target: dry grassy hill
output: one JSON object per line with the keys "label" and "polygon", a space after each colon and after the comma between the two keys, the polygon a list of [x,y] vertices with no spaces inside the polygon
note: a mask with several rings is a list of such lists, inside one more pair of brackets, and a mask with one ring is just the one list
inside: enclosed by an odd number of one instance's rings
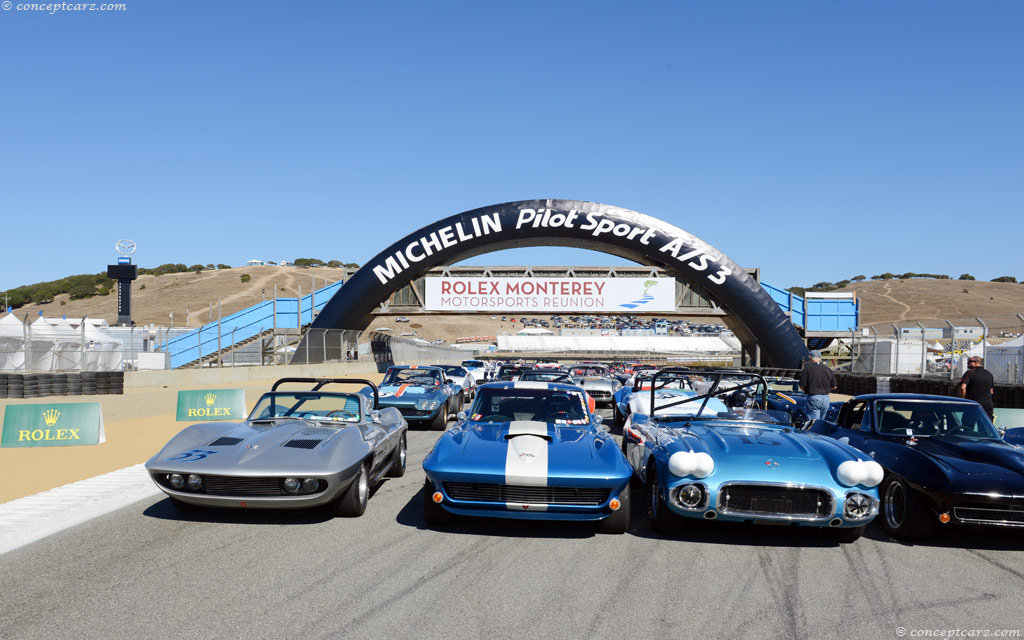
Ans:
{"label": "dry grassy hill", "polygon": [[1024,314],[1024,284],[976,281],[913,279],[903,279],[855,282],[838,292],[855,292],[860,302],[861,326],[875,325],[879,332],[891,332],[890,323],[909,325],[918,320],[926,327],[944,327],[946,319],[957,325],[977,326],[976,315],[988,324],[991,333],[1024,331],[1024,324],[1015,315],[1019,313]]}
{"label": "dry grassy hill", "polygon": [[[260,266],[173,274],[140,276],[132,285],[132,319],[139,325],[170,326],[169,314],[174,313],[174,327],[185,327],[187,308],[189,312],[189,325],[194,327],[217,319],[218,298],[221,304],[221,313],[225,316],[260,302],[264,291],[267,299],[273,298],[275,284],[279,297],[297,297],[300,286],[304,295],[342,279],[345,272],[344,268]],[[110,295],[72,301],[66,294],[57,296],[53,302],[41,305],[27,305],[15,310],[16,316],[34,319],[41,310],[46,317],[66,316],[77,318],[87,315],[91,318],[105,318],[111,325],[117,322],[116,286]],[[241,274],[249,274],[250,282],[241,282]]]}
{"label": "dry grassy hill", "polygon": [[[187,308],[190,312],[189,325],[193,327],[216,319],[218,298],[223,316],[261,301],[261,290],[271,299],[276,284],[279,297],[296,297],[301,286],[303,295],[344,277],[344,269],[321,267],[306,268],[265,266],[141,277],[133,284],[133,318],[137,324],[170,325],[169,313],[174,313],[174,327],[185,326]],[[944,326],[946,318],[956,324],[975,325],[974,316],[980,316],[995,334],[1001,331],[1022,332],[1024,325],[1015,315],[1024,312],[1024,284],[971,281],[910,279],[852,283],[842,290],[855,292],[861,304],[861,325],[876,325],[880,333],[889,333],[889,323],[911,324],[917,320],[926,326]],[[450,316],[413,316],[410,323],[396,323],[390,317],[378,317],[372,327],[389,326],[397,333],[415,329],[417,336],[430,340],[441,338],[450,341],[460,336],[493,335],[517,331],[518,325],[483,316],[454,314]],[[117,320],[116,295],[71,301],[64,294],[46,305],[28,305],[16,310],[17,316],[35,318],[41,310],[48,318],[58,316],[104,318],[112,324]],[[246,284],[241,282],[242,273],[252,277]]]}

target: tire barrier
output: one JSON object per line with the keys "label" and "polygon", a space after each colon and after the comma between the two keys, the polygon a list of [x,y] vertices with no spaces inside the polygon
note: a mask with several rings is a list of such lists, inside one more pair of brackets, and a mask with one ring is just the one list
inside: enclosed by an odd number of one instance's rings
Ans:
{"label": "tire barrier", "polygon": [[85,372],[22,374],[0,374],[0,399],[40,398],[44,397],[63,396],[124,394],[124,371],[113,371],[111,372]]}

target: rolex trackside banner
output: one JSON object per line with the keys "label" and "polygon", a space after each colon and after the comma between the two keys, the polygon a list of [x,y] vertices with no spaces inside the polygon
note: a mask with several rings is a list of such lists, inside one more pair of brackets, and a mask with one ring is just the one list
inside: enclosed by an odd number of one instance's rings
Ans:
{"label": "rolex trackside banner", "polygon": [[245,406],[244,389],[217,389],[215,390],[181,390],[178,394],[177,412],[176,421],[236,421],[245,419]]}
{"label": "rolex trackside banner", "polygon": [[425,279],[426,309],[441,311],[488,311],[525,313],[536,312],[607,312],[630,313],[675,312],[675,280],[671,278],[477,278],[442,277]]}
{"label": "rolex trackside banner", "polygon": [[100,403],[64,403],[60,404],[38,404],[8,405],[5,410],[2,435],[0,447],[24,447],[94,445],[105,442],[105,434]]}

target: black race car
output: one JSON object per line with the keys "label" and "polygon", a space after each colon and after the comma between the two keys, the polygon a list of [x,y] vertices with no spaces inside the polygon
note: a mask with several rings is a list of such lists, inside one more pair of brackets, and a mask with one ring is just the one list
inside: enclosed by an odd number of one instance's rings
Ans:
{"label": "black race car", "polygon": [[1003,440],[979,404],[973,401],[949,397],[912,394],[868,394],[849,399],[842,407],[834,422],[819,420],[809,430],[846,442],[866,453],[887,470],[880,490],[882,523],[892,538],[903,540],[921,539],[928,535],[936,523],[1012,527],[1024,527],[1024,448]]}

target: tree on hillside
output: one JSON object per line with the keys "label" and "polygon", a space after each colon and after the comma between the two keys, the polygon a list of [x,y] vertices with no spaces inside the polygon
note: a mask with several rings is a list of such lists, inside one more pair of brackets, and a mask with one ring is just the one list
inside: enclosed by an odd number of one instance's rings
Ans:
{"label": "tree on hillside", "polygon": [[189,267],[189,271],[193,271],[194,272],[198,275],[199,274],[203,271],[204,267],[205,266],[198,264],[196,264]]}
{"label": "tree on hillside", "polygon": [[871,280],[890,280],[896,278],[894,274],[888,272],[878,275],[872,276]]}
{"label": "tree on hillside", "polygon": [[325,266],[324,262],[318,259],[314,258],[298,258],[292,263],[296,266]]}
{"label": "tree on hillside", "polygon": [[996,278],[992,279],[991,282],[1000,282],[1013,283],[1017,283],[1016,278],[1012,276],[1003,276]]}
{"label": "tree on hillside", "polygon": [[865,280],[867,278],[863,275],[856,275],[850,280],[857,282]]}
{"label": "tree on hillside", "polygon": [[326,266],[332,268],[338,268],[342,266],[341,262],[337,260],[331,260],[327,262]]}
{"label": "tree on hillside", "polygon": [[961,280],[970,280],[972,281],[976,279],[973,275],[965,273],[966,274],[961,274],[958,279]]}
{"label": "tree on hillside", "polygon": [[224,269],[228,269],[232,268],[229,265],[220,263],[220,264],[215,265],[218,270]]}

